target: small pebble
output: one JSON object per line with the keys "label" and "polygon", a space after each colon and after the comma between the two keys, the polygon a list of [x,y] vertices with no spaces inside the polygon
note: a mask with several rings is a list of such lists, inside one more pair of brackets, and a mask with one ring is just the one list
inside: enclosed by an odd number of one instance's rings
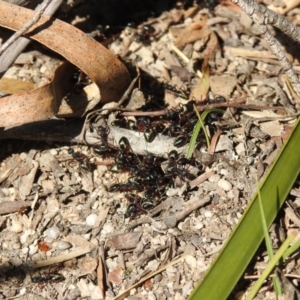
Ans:
{"label": "small pebble", "polygon": [[16,220],[13,220],[10,229],[13,232],[18,233],[22,232],[23,227],[21,222]]}
{"label": "small pebble", "polygon": [[210,182],[214,183],[219,181],[220,180],[220,176],[217,174],[215,174],[211,176],[208,180]]}
{"label": "small pebble", "polygon": [[197,266],[197,262],[195,258],[191,255],[187,255],[189,256],[185,257],[185,261],[188,265],[191,270],[195,270],[196,266]]}
{"label": "small pebble", "polygon": [[220,172],[220,174],[226,176],[230,173],[228,169],[221,169]]}
{"label": "small pebble", "polygon": [[218,187],[222,188],[223,190],[228,191],[232,189],[232,184],[228,181],[224,179],[220,179],[218,183]]}
{"label": "small pebble", "polygon": [[95,223],[97,219],[97,215],[95,214],[90,214],[86,219],[86,224],[89,226],[94,226]]}
{"label": "small pebble", "polygon": [[15,243],[12,245],[12,249],[15,250],[20,249],[21,248],[21,244],[19,243]]}
{"label": "small pebble", "polygon": [[33,230],[29,229],[24,231],[23,232],[20,238],[21,245],[22,244],[23,244],[27,242],[27,240],[28,236],[32,235],[36,232]]}
{"label": "small pebble", "polygon": [[240,155],[244,154],[246,150],[245,147],[244,143],[239,143],[238,146],[237,145],[235,149],[237,154]]}
{"label": "small pebble", "polygon": [[38,251],[38,246],[36,245],[30,245],[29,248],[29,254],[32,255],[36,254]]}
{"label": "small pebble", "polygon": [[22,252],[23,254],[27,254],[29,252],[29,248],[27,247],[23,248],[22,247]]}
{"label": "small pebble", "polygon": [[207,218],[211,218],[212,216],[212,212],[210,211],[204,211],[204,216]]}
{"label": "small pebble", "polygon": [[49,151],[51,155],[55,156],[59,154],[58,153],[56,149],[50,149]]}
{"label": "small pebble", "polygon": [[65,241],[57,241],[59,242],[54,242],[53,244],[53,248],[55,248],[59,250],[65,250],[71,248],[72,246],[71,244]]}
{"label": "small pebble", "polygon": [[56,227],[52,227],[48,229],[47,228],[46,233],[48,238],[53,240],[57,239],[58,235],[59,237],[60,232],[58,228]]}

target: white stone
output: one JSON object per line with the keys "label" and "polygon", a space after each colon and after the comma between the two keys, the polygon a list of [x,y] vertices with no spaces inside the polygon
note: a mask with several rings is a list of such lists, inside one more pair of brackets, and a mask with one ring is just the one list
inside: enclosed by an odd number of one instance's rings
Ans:
{"label": "white stone", "polygon": [[210,211],[206,211],[205,210],[204,215],[206,218],[211,218],[212,216],[212,212]]}
{"label": "white stone", "polygon": [[73,246],[69,243],[65,241],[57,241],[59,242],[54,242],[53,244],[53,248],[55,248],[59,250],[65,250],[70,248],[71,247]]}
{"label": "white stone", "polygon": [[27,242],[27,240],[28,236],[33,234],[36,232],[32,230],[25,230],[21,236],[20,239],[21,244],[23,244]]}
{"label": "white stone", "polygon": [[38,249],[37,245],[30,245],[29,248],[29,254],[32,255],[36,254],[38,250]]}
{"label": "white stone", "polygon": [[59,236],[60,232],[58,228],[56,227],[52,227],[48,229],[47,228],[46,233],[48,238],[54,240]]}
{"label": "white stone", "polygon": [[235,148],[236,153],[239,155],[243,154],[244,152],[245,154],[245,147],[244,143],[239,143]]}
{"label": "white stone", "polygon": [[91,215],[87,216],[86,220],[86,224],[89,226],[94,226],[95,223],[97,219],[97,215],[95,214],[89,214]]}
{"label": "white stone", "polygon": [[219,187],[224,190],[227,191],[231,190],[232,188],[232,184],[228,181],[224,179],[220,179],[218,183],[218,187]]}
{"label": "white stone", "polygon": [[21,222],[17,220],[13,220],[10,229],[13,232],[18,233],[22,232],[23,226]]}
{"label": "white stone", "polygon": [[51,155],[55,156],[59,154],[58,153],[56,149],[50,149],[49,151]]}

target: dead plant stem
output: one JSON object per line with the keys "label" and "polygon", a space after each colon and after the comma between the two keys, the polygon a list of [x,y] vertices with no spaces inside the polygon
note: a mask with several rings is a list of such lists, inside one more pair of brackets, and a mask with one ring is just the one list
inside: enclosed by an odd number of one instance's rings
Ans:
{"label": "dead plant stem", "polygon": [[[25,48],[30,42],[30,40],[24,37],[20,37],[16,40],[7,48],[1,53],[0,51],[0,78],[2,77],[7,70],[14,62],[19,55]],[[57,10],[61,4],[63,0],[52,0],[50,4],[45,8],[44,14],[50,15],[50,16],[54,14]],[[38,9],[39,5],[36,9]]]}
{"label": "dead plant stem", "polygon": [[40,6],[35,12],[35,13],[31,19],[30,19],[17,31],[3,44],[1,48],[0,53],[1,54],[20,37],[29,30],[30,26],[31,27],[38,22],[45,10],[52,0],[44,0],[42,4]]}

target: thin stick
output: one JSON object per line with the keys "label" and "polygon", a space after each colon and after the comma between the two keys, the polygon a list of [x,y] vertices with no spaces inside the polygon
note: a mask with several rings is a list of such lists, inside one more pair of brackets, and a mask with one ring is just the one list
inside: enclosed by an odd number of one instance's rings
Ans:
{"label": "thin stick", "polygon": [[41,17],[43,13],[49,4],[52,0],[44,0],[40,7],[35,11],[35,13],[31,19],[29,20],[17,31],[3,44],[1,48],[0,53],[1,54],[20,37],[26,32],[30,29],[29,28],[36,24]]}
{"label": "thin stick", "polygon": [[[7,70],[15,61],[19,55],[25,48],[30,42],[30,39],[23,37],[19,37],[16,41],[5,50],[0,56],[0,78],[2,77]],[[51,16],[55,13],[61,4],[63,0],[52,0],[52,1],[47,7],[44,13]],[[38,5],[36,9],[40,8],[39,7]]]}
{"label": "thin stick", "polygon": [[[267,106],[254,105],[248,104],[250,105],[245,105],[237,103],[212,103],[214,104],[201,105],[197,105],[197,107],[198,111],[202,111],[214,108],[218,108],[225,107],[225,108],[230,107],[241,109],[264,110],[279,110],[284,111],[284,107],[280,106],[275,106],[271,107]],[[150,117],[157,116],[162,116],[167,114],[167,110],[165,109],[166,110],[152,111],[148,112],[138,111],[125,111],[120,115],[125,116],[152,116]],[[295,114],[290,114],[293,115]]]}

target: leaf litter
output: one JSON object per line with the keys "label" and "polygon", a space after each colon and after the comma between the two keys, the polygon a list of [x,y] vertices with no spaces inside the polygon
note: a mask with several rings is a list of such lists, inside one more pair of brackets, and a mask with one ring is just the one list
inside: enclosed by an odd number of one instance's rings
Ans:
{"label": "leaf litter", "polygon": [[[1,165],[1,219],[1,279],[0,292],[3,299],[33,297],[41,299],[121,299],[126,296],[130,299],[186,299],[212,262],[241,216],[256,187],[255,177],[261,178],[273,161],[294,118],[288,93],[282,90],[283,84],[276,81],[280,71],[273,56],[259,36],[255,35],[255,27],[250,21],[241,23],[241,11],[232,5],[221,4],[207,8],[196,6],[185,7],[179,3],[174,8],[133,27],[129,26],[118,32],[119,36],[106,45],[116,54],[120,55],[133,70],[139,68],[138,89],[133,92],[129,101],[120,107],[108,103],[100,115],[92,113],[85,123],[83,135],[78,133],[77,143],[69,144],[53,130],[51,142],[37,147],[31,142],[24,149],[16,147],[16,142],[8,141]],[[178,107],[183,108],[189,100],[198,100],[199,111],[217,107],[224,109],[224,114],[211,116],[206,125],[212,144],[208,150],[204,140],[199,140],[194,153],[195,162],[190,161],[183,166],[170,167],[175,149],[179,156],[176,160],[183,159],[188,149],[188,137],[182,147],[174,147],[176,127],[166,117],[167,112],[176,114]],[[121,154],[134,159],[139,166],[148,154],[153,154],[156,159],[147,167],[154,171],[165,161],[164,180],[174,179],[174,184],[160,194],[160,200],[141,203],[143,195],[139,188],[128,193],[128,181],[132,175],[125,169],[118,173],[110,172]],[[8,77],[20,80],[29,78],[39,84],[45,74],[38,71],[43,66],[53,71],[59,63],[36,49],[30,57],[8,71]],[[155,135],[153,142],[145,140],[147,130],[152,128],[147,125],[139,130],[129,128],[130,119],[133,125],[143,116],[140,109],[150,104],[150,109],[143,109],[144,117],[164,126],[163,132]],[[292,192],[293,197],[287,201],[291,207],[285,220],[287,228],[296,224],[294,210],[300,206],[297,186]],[[128,138],[130,149],[120,151],[122,137]],[[115,126],[110,123],[127,118],[122,126]],[[114,192],[111,187],[116,184],[121,192]],[[296,260],[290,272],[297,272]],[[61,113],[69,124],[68,114]],[[41,135],[37,140],[48,140]],[[139,174],[143,181],[139,185],[148,180]],[[110,129],[99,132],[100,127]],[[163,101],[171,105],[167,109]],[[179,116],[183,119],[184,115],[180,110]],[[274,234],[274,242],[280,238]],[[77,117],[85,114],[85,109]],[[192,175],[193,167],[197,172]],[[15,137],[20,137],[18,130]]]}

